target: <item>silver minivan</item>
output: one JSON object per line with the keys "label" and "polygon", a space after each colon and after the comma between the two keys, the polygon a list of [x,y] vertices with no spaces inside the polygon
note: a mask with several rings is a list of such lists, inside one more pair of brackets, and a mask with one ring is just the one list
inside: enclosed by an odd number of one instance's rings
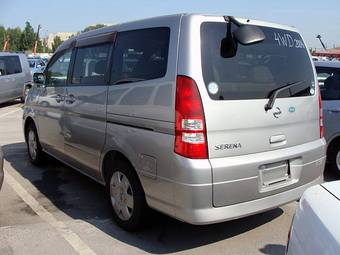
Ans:
{"label": "silver minivan", "polygon": [[328,143],[327,154],[327,159],[328,169],[332,171],[340,177],[340,61],[315,61],[314,64],[315,64],[318,80],[320,87],[322,99],[324,117],[325,133],[325,137]]}
{"label": "silver minivan", "polygon": [[13,100],[19,98],[24,100],[28,91],[32,85],[32,77],[26,56],[22,53],[12,53],[0,52],[0,103],[2,103]]}
{"label": "silver minivan", "polygon": [[274,208],[299,198],[306,188],[320,182],[324,167],[326,142],[323,136],[322,114],[316,77],[311,57],[302,38],[295,28],[253,20],[240,19],[229,16],[217,16],[181,14],[148,19],[117,25],[85,33],[70,39],[60,46],[43,73],[34,75],[38,85],[30,92],[24,109],[23,124],[30,159],[35,164],[42,163],[47,153],[78,170],[106,186],[113,209],[113,216],[117,223],[125,229],[132,230],[140,226],[150,207],[183,221],[193,224],[209,224],[238,218]]}

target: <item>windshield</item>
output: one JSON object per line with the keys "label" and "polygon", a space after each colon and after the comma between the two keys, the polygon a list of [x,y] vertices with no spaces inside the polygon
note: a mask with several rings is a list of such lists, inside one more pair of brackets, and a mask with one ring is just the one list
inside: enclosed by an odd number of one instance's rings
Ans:
{"label": "windshield", "polygon": [[29,61],[29,67],[31,68],[35,68],[35,63],[37,63],[33,60],[29,60],[28,63]]}
{"label": "windshield", "polygon": [[323,100],[339,100],[340,98],[340,68],[326,67],[319,67],[317,66],[316,68],[318,81],[320,86],[321,95]]}
{"label": "windshield", "polygon": [[[265,27],[260,27],[265,34],[266,38],[263,42],[256,44],[244,46],[239,43],[236,55],[230,58],[223,58],[220,53],[221,41],[226,36],[227,28],[227,23],[207,22],[202,24],[201,29],[201,39],[202,67],[203,77],[208,91],[211,98],[217,100],[234,100],[257,99],[264,99],[269,97],[271,91],[289,84],[299,82],[299,85],[290,88],[279,93],[278,97],[288,97],[309,96],[315,94],[315,86],[313,68],[306,48],[300,35],[295,32]],[[232,25],[232,30],[236,29],[236,25]]]}

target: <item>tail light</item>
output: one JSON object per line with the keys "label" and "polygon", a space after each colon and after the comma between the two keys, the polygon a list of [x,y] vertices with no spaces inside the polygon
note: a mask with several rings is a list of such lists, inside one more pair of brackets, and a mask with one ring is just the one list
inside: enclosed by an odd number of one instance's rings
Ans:
{"label": "tail light", "polygon": [[320,138],[323,138],[324,136],[324,129],[323,116],[322,101],[320,87],[318,83],[319,94],[319,98],[318,96],[319,102],[319,120],[320,134]]}
{"label": "tail light", "polygon": [[187,158],[198,159],[208,159],[207,144],[206,127],[202,103],[200,95],[196,84],[194,80],[185,76],[177,76],[176,89],[176,98],[175,109],[176,113],[175,128],[175,145],[174,152]]}

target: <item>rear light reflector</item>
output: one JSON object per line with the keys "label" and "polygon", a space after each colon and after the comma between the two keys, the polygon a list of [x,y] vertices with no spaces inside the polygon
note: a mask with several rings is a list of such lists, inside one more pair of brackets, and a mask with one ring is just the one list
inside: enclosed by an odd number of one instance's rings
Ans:
{"label": "rear light reflector", "polygon": [[176,113],[175,130],[176,134],[175,139],[175,145],[174,152],[187,158],[198,159],[208,159],[206,132],[206,128],[203,107],[200,95],[196,84],[194,80],[185,76],[177,76],[176,89],[176,100],[175,107]]}
{"label": "rear light reflector", "polygon": [[319,120],[320,134],[320,138],[323,138],[324,136],[324,131],[323,114],[322,101],[320,87],[318,83],[318,90],[319,94],[318,98],[319,104]]}
{"label": "rear light reflector", "polygon": [[205,142],[205,140],[204,133],[182,133],[182,141],[187,143],[194,144],[204,144]]}

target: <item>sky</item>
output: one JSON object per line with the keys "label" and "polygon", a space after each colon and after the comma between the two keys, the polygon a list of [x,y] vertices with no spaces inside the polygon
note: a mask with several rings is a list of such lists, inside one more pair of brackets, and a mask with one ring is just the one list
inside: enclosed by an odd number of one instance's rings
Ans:
{"label": "sky", "polygon": [[80,31],[89,25],[101,23],[110,24],[115,24],[144,18],[177,13],[196,13],[230,15],[252,19],[256,19],[289,25],[298,28],[306,41],[308,46],[314,48],[321,48],[319,41],[315,37],[319,34],[321,35],[328,48],[340,47],[340,0],[288,0],[281,1],[269,0],[212,0],[208,1],[198,0],[173,0],[169,1],[161,0],[126,0],[122,1],[108,0],[73,0],[43,1],[31,0],[27,1],[23,0],[0,0],[1,13],[0,18],[0,24],[6,27],[24,27],[26,21],[30,22],[32,26],[36,29],[39,23],[42,25],[41,35],[44,37],[49,33],[58,32],[75,32]]}

